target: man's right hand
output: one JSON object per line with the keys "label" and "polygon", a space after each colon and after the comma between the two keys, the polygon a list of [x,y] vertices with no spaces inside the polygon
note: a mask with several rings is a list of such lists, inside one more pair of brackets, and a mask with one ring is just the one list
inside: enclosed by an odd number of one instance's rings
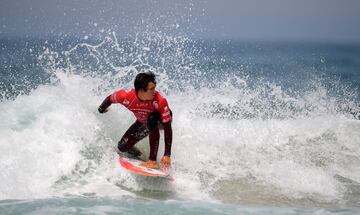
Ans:
{"label": "man's right hand", "polygon": [[109,109],[108,108],[106,109],[105,110],[100,107],[98,107],[99,114],[100,113],[104,113],[108,112]]}
{"label": "man's right hand", "polygon": [[161,160],[160,165],[163,169],[168,170],[171,166],[171,160],[170,156],[163,156],[163,158]]}

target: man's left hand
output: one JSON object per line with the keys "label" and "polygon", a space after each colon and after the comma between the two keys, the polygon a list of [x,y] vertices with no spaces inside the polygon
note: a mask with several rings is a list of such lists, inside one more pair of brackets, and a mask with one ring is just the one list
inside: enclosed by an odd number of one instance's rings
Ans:
{"label": "man's left hand", "polygon": [[105,110],[100,107],[98,107],[99,114],[100,113],[104,113],[108,112],[109,108],[106,108]]}

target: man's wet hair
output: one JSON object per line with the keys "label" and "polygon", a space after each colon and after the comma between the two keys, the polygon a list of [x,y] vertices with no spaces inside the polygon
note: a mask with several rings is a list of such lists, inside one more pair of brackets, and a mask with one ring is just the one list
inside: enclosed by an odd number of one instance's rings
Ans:
{"label": "man's wet hair", "polygon": [[147,86],[149,82],[154,82],[152,83],[156,84],[155,75],[152,71],[145,71],[147,72],[142,72],[136,75],[134,83],[134,87],[137,93],[140,89],[143,89],[146,93],[147,89]]}

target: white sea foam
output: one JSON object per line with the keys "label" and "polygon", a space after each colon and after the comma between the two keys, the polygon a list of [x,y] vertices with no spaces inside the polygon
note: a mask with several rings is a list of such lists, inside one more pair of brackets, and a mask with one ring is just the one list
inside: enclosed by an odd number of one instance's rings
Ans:
{"label": "white sea foam", "polygon": [[[192,92],[197,97],[189,96],[189,92],[184,93],[176,92],[167,96],[174,113],[173,126],[174,130],[173,153],[174,177],[178,179],[170,186],[161,184],[163,190],[175,189],[176,195],[181,198],[210,199],[209,195],[217,189],[221,189],[221,184],[213,185],[224,180],[233,180],[235,188],[238,179],[251,177],[254,183],[274,188],[283,195],[293,198],[305,198],[312,195],[329,201],[343,197],[347,187],[334,177],[339,175],[355,182],[360,182],[359,156],[360,152],[358,148],[360,123],[340,115],[331,115],[305,118],[283,119],[240,118],[208,117],[201,110],[202,106],[206,107],[215,100],[222,104],[231,103],[235,95],[209,94],[208,89]],[[96,95],[93,90],[97,88],[99,79],[57,72],[58,81],[56,84],[41,86],[28,95],[19,96],[14,100],[1,103],[3,109],[0,136],[2,154],[1,159],[1,199],[15,198],[40,197],[63,194],[72,195],[98,195],[102,196],[131,195],[129,191],[140,191],[144,189],[156,189],[157,184],[146,182],[142,185],[130,174],[120,170],[113,148],[134,119],[131,113],[120,106],[113,105],[109,113],[101,115],[95,109],[106,95]],[[147,140],[140,142],[140,148],[147,150]],[[164,147],[160,147],[160,157]]]}

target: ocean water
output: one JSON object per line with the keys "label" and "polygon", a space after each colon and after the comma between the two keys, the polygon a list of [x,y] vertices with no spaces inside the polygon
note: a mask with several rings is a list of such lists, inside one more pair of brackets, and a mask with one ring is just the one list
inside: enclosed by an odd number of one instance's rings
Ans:
{"label": "ocean water", "polygon": [[[67,39],[51,40],[29,39],[1,39],[0,44],[0,128],[0,214],[253,214],[360,214],[360,96],[360,46],[351,44],[243,42],[239,41],[202,41],[183,36],[172,36],[155,33],[138,34],[129,39],[113,32],[99,39]],[[174,114],[173,124],[174,134],[172,156],[174,182],[137,176],[123,170],[117,163],[114,148],[123,134],[134,120],[133,115],[121,106],[113,105],[107,114],[97,114],[97,107],[107,95],[119,89],[132,87],[135,75],[143,69],[152,69],[157,74],[158,88],[167,98]],[[148,139],[139,142],[139,148],[146,154],[148,150]],[[160,156],[164,150],[161,138]]]}

